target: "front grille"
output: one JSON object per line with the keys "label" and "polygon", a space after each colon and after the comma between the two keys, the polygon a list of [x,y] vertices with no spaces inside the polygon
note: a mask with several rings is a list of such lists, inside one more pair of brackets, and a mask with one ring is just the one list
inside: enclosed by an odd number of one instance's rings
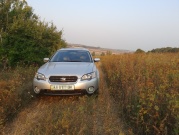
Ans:
{"label": "front grille", "polygon": [[76,82],[78,78],[76,77],[78,76],[50,76],[49,80],[51,81],[49,82]]}

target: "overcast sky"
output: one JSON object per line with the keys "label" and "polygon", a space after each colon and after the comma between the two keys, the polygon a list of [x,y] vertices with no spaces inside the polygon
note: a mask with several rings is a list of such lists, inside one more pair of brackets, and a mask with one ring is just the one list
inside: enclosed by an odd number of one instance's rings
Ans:
{"label": "overcast sky", "polygon": [[87,45],[106,48],[121,49],[132,50],[134,51],[139,48],[146,51],[151,50],[155,48],[168,47],[179,47],[179,0],[27,0],[28,4],[34,9],[34,13],[41,17],[41,20],[45,20],[47,22],[52,22],[56,25],[59,30],[63,30],[63,38],[69,43],[71,43]]}

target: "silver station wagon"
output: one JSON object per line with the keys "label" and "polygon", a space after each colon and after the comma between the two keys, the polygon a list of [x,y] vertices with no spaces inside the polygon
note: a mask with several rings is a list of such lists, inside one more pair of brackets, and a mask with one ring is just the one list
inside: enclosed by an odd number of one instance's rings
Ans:
{"label": "silver station wagon", "polygon": [[59,95],[73,95],[86,94],[90,95],[98,92],[99,84],[99,74],[98,70],[95,65],[95,62],[97,62],[101,60],[98,58],[93,59],[90,53],[87,49],[81,48],[65,48],[58,50],[50,59],[48,58],[44,58],[44,62],[47,62],[39,68],[34,78],[33,83],[33,88],[35,93],[38,94]]}

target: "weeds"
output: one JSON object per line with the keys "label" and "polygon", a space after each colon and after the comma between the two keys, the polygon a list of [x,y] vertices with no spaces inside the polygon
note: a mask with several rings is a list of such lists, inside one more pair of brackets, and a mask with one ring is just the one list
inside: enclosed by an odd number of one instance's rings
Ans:
{"label": "weeds", "polygon": [[10,69],[5,71],[1,71],[0,74],[0,116],[0,128],[1,130],[4,124],[4,123],[11,120],[15,114],[17,114],[19,109],[23,106],[27,105],[29,101],[33,98],[33,95],[31,91],[32,87],[32,79],[34,75],[35,68],[30,67],[26,68],[18,67],[15,69]]}
{"label": "weeds", "polygon": [[[95,134],[122,134],[119,118],[123,117],[129,126],[129,130],[127,134],[134,132],[136,134],[144,134],[149,135],[156,134],[172,134],[174,135],[179,133],[179,71],[179,54],[122,54],[124,55],[112,56],[106,56],[102,57],[102,67],[106,74],[106,81],[109,88],[105,85],[104,77],[101,77],[100,86],[100,94],[98,98],[94,96],[88,97],[84,96],[80,97],[51,97],[47,96],[34,98],[32,92],[32,80],[36,69],[32,67],[24,68],[19,67],[15,70],[3,71],[0,72],[0,127],[2,129],[5,123],[13,119],[15,114],[18,114],[18,119],[14,122],[14,129],[7,130],[7,133],[20,134]],[[28,103],[36,98],[36,102],[30,104]],[[21,107],[23,110],[19,111]]]}
{"label": "weeds", "polygon": [[179,54],[124,54],[117,56],[108,56],[102,57],[103,68],[106,74],[107,78],[108,85],[110,88],[110,92],[113,98],[118,102],[120,115],[125,118],[125,120],[132,128],[134,133],[139,134],[145,134],[149,135],[156,134],[174,134],[174,135],[179,133],[179,91]]}
{"label": "weeds", "polygon": [[[123,127],[120,120],[117,115],[115,109],[109,96],[108,89],[103,78],[101,72],[100,90],[99,88],[100,93],[99,96],[93,95],[89,97],[84,95],[85,96],[37,96],[36,98],[32,98],[31,91],[32,91],[31,86],[32,80],[34,73],[34,69],[26,69],[20,68],[20,70],[16,69],[7,73],[1,73],[2,76],[6,76],[8,79],[7,80],[11,81],[16,82],[15,88],[13,88],[13,91],[11,90],[14,83],[7,83],[5,79],[5,85],[3,85],[3,79],[1,79],[2,86],[4,87],[3,94],[8,93],[3,99],[2,106],[2,110],[6,110],[6,113],[2,113],[1,119],[7,124],[3,128],[2,133],[3,135],[10,134],[16,135],[27,134],[31,135],[36,134],[51,134],[53,135],[58,134],[70,135],[74,135],[109,134],[117,134],[124,135],[123,131]],[[11,122],[7,123],[6,119],[12,117],[9,115],[18,112]],[[19,110],[19,106],[24,106],[23,108]],[[21,81],[21,78],[25,78],[25,80]],[[7,88],[7,84],[12,84],[10,85]],[[26,76],[27,73],[30,76]],[[7,111],[8,107],[10,109]]]}

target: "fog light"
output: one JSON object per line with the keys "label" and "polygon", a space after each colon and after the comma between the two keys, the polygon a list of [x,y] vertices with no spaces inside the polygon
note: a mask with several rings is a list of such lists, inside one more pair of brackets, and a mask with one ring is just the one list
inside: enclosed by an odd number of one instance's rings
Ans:
{"label": "fog light", "polygon": [[88,89],[88,93],[93,93],[95,91],[94,87],[89,87]]}
{"label": "fog light", "polygon": [[34,90],[35,93],[38,94],[40,93],[40,89],[37,87],[35,87]]}

